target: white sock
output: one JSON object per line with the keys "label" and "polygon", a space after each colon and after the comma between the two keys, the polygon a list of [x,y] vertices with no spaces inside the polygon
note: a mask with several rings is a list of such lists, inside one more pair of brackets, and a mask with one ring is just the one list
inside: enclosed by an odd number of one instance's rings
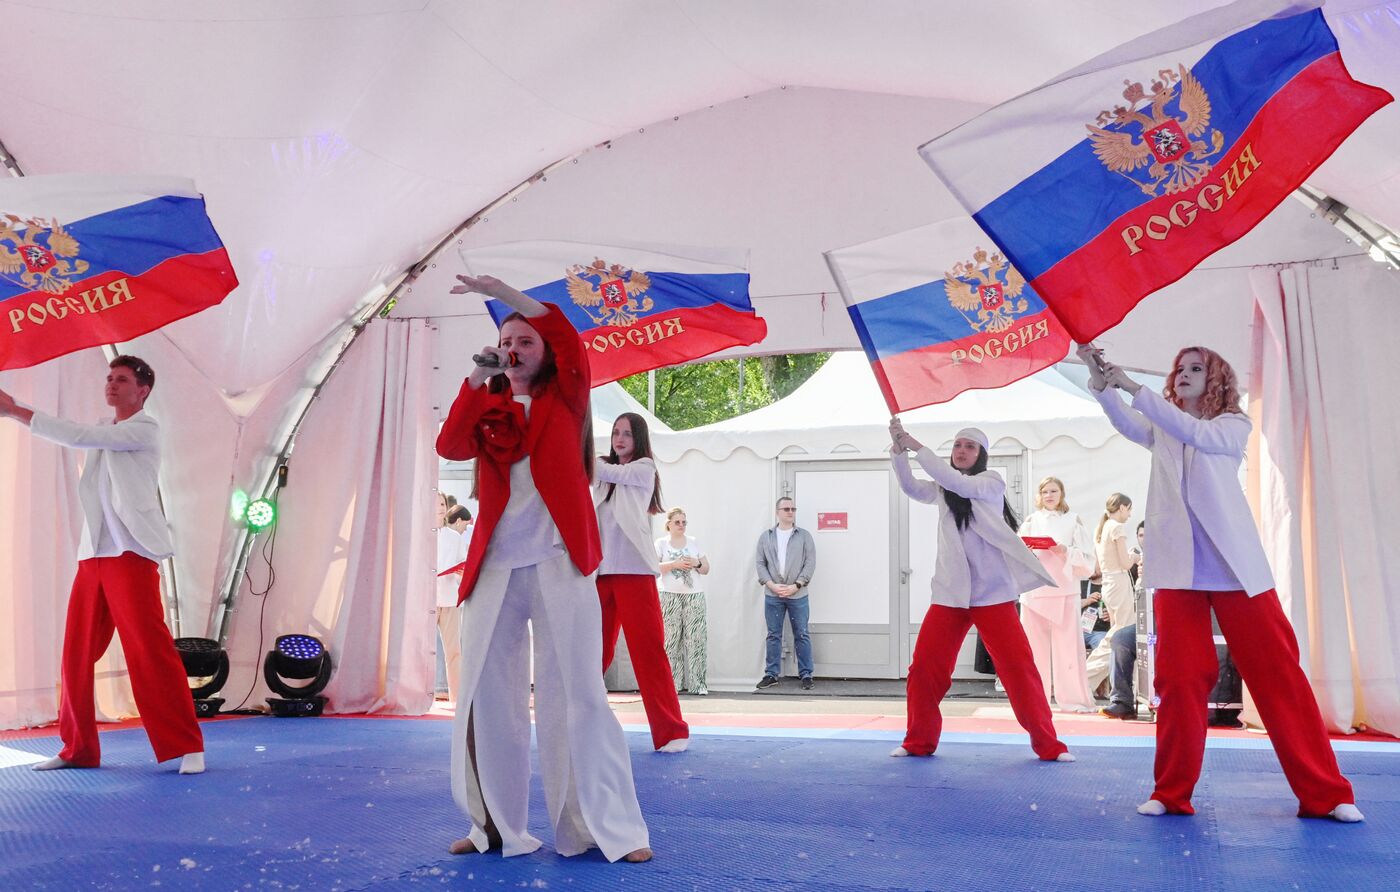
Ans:
{"label": "white sock", "polygon": [[1060,754],[1056,757],[1055,761],[1060,762],[1072,762],[1076,761],[1076,757],[1070,752],[1067,751]]}
{"label": "white sock", "polygon": [[658,752],[675,753],[683,752],[688,748],[689,738],[679,738],[670,741],[657,749]]}
{"label": "white sock", "polygon": [[32,765],[31,769],[35,771],[42,771],[62,769],[79,768],[83,767],[75,764],[64,759],[59,756],[55,756],[47,760]]}
{"label": "white sock", "polygon": [[1166,814],[1166,806],[1158,800],[1150,799],[1137,806],[1137,812],[1142,815],[1149,816],[1161,816]]}
{"label": "white sock", "polygon": [[912,755],[902,746],[898,746],[888,754],[892,757],[904,757]]}
{"label": "white sock", "polygon": [[183,775],[204,773],[205,769],[204,753],[202,751],[184,755],[178,772]]}
{"label": "white sock", "polygon": [[1337,806],[1330,814],[1335,820],[1345,823],[1354,823],[1364,821],[1364,816],[1354,804],[1350,803],[1344,803]]}

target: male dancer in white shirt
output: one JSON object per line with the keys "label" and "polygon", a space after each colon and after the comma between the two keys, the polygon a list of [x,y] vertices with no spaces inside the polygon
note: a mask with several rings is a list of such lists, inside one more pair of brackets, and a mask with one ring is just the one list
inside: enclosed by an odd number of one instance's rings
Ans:
{"label": "male dancer in white shirt", "polygon": [[88,450],[78,488],[84,520],[77,571],[69,601],[62,658],[59,733],[64,747],[56,757],[32,766],[36,770],[97,767],[101,762],[94,704],[94,665],[107,649],[114,630],[120,634],[138,709],[158,762],[182,756],[180,774],[192,774],[204,771],[203,743],[185,673],[163,616],[158,563],[174,551],[159,496],[159,426],[142,408],[154,385],[154,374],[147,363],[133,356],[119,356],[111,362],[105,388],[106,403],[116,411],[112,422],[79,424],[20,406],[9,394],[0,389],[0,415],[28,426],[35,435],[64,446]]}

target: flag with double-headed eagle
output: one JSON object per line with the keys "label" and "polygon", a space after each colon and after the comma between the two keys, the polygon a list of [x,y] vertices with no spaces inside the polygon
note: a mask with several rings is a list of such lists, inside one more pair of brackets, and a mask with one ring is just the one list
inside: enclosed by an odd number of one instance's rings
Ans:
{"label": "flag with double-headed eagle", "polygon": [[997,251],[971,218],[957,217],[858,245],[830,251],[825,255],[883,395],[892,414],[950,400],[965,390],[999,388],[1045,368],[1066,357],[1070,345],[1068,333],[1014,265]]}
{"label": "flag with double-headed eagle", "polygon": [[[461,250],[461,257],[472,275],[492,275],[538,300],[557,305],[576,328],[588,354],[593,387],[661,367],[698,359],[729,347],[757,343],[767,335],[766,323],[755,314],[750,299],[746,251],[684,247],[620,247],[556,241],[525,241]],[[487,308],[498,327],[511,310],[499,301],[488,300]]]}
{"label": "flag with double-headed eagle", "polygon": [[87,347],[129,340],[219,303],[238,283],[223,245],[207,215],[204,200],[189,179],[166,177],[125,177],[98,175],[53,175],[0,180],[0,369],[27,367]]}
{"label": "flag with double-headed eagle", "polygon": [[1078,341],[1087,341],[1119,322],[1143,297],[1181,278],[1209,255],[1243,236],[1296,188],[1370,115],[1393,100],[1387,91],[1353,80],[1342,59],[1338,43],[1316,3],[1242,0],[1129,42],[921,146],[920,154]]}

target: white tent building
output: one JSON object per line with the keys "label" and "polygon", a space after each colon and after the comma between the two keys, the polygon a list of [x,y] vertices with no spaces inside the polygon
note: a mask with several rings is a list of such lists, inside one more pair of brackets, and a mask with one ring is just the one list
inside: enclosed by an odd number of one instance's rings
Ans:
{"label": "white tent building", "polygon": [[[232,5],[150,0],[55,0],[7,8],[1,40],[10,81],[0,95],[0,174],[156,172],[195,178],[243,284],[219,306],[117,347],[150,360],[160,376],[150,407],[165,431],[164,499],[176,540],[170,613],[180,635],[226,634],[234,668],[225,696],[262,700],[256,668],[270,636],[297,630],[326,639],[340,666],[327,692],[337,710],[415,713],[424,709],[431,653],[433,437],[474,349],[494,337],[481,301],[446,294],[462,247],[533,238],[619,245],[662,242],[749,248],[754,303],[771,333],[752,353],[856,348],[856,340],[821,253],[962,213],[914,151],[924,141],[1098,53],[1221,3],[1204,0],[1132,8],[1102,0],[953,7],[912,0],[876,4],[625,0],[608,4],[361,0],[315,5],[249,0]],[[1248,236],[1145,301],[1099,343],[1130,365],[1162,370],[1183,342],[1216,345],[1248,380],[1260,435],[1251,454],[1251,492],[1312,681],[1330,724],[1399,730],[1400,554],[1382,545],[1400,479],[1390,448],[1400,430],[1400,411],[1380,387],[1400,377],[1400,354],[1389,343],[1400,319],[1400,275],[1366,255],[1384,257],[1400,218],[1400,106],[1375,114],[1310,178],[1306,200],[1285,202]],[[0,424],[0,622],[16,643],[0,650],[0,728],[50,721],[56,713],[59,638],[78,538],[77,457]],[[1381,0],[1339,0],[1325,8],[1352,74],[1400,92],[1400,7]],[[98,416],[102,355],[96,349],[0,376],[0,386],[29,404],[80,419]],[[231,495],[268,491],[278,463],[290,465],[277,534],[252,544],[227,515]],[[119,653],[104,704],[123,712]]]}
{"label": "white tent building", "polygon": [[[709,553],[713,569],[705,581],[709,606],[711,686],[749,688],[761,673],[765,627],[754,567],[757,532],[773,523],[775,498],[788,493],[796,498],[799,524],[814,533],[819,565],[809,590],[817,675],[897,678],[905,676],[918,626],[929,603],[929,583],[935,556],[934,510],[900,494],[889,468],[888,412],[863,353],[837,353],[808,381],[784,400],[728,421],[654,438],[667,503],[686,507],[692,533]],[[1006,476],[1013,509],[1023,517],[1033,504],[1036,482],[1049,473],[1064,479],[1071,506],[1092,525],[1108,493],[1123,490],[1141,503],[1148,477],[1148,454],[1113,431],[1097,403],[1055,371],[1049,370],[996,391],[968,391],[951,401],[904,414],[906,429],[945,456],[955,433],[967,424],[981,426],[992,440],[990,466]],[[958,665],[961,674],[971,672],[971,644]]]}

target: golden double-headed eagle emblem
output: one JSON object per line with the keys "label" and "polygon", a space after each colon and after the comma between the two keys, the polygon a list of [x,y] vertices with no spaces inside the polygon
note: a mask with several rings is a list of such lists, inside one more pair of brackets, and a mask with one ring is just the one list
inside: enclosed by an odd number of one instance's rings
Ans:
{"label": "golden double-headed eagle emblem", "polygon": [[1202,84],[1183,64],[1176,70],[1160,69],[1149,93],[1141,84],[1124,81],[1126,88],[1122,94],[1129,104],[1099,113],[1096,125],[1087,125],[1094,153],[1107,169],[1126,177],[1150,197],[1183,192],[1198,183],[1211,169],[1210,157],[1220,152],[1225,140],[1220,131],[1210,129],[1211,102]]}
{"label": "golden double-headed eagle emblem", "polygon": [[87,271],[89,263],[77,258],[80,243],[56,221],[39,218],[24,219],[12,214],[4,214],[0,219],[0,275],[27,288],[58,295],[72,288],[71,278]]}
{"label": "golden double-headed eagle emblem", "polygon": [[584,310],[596,325],[624,327],[636,324],[639,314],[650,310],[655,302],[645,294],[651,287],[651,280],[645,272],[634,270],[596,258],[590,265],[576,264],[565,269],[565,280],[568,293],[574,304]]}
{"label": "golden double-headed eagle emblem", "polygon": [[[957,263],[950,271],[945,272],[944,287],[949,304],[961,313],[975,332],[1000,332],[1012,326],[1017,314],[1025,312],[1029,304],[1023,293],[1026,283],[1024,276],[998,253],[989,254],[986,250],[977,247],[971,261]],[[969,315],[975,312],[975,318]]]}

